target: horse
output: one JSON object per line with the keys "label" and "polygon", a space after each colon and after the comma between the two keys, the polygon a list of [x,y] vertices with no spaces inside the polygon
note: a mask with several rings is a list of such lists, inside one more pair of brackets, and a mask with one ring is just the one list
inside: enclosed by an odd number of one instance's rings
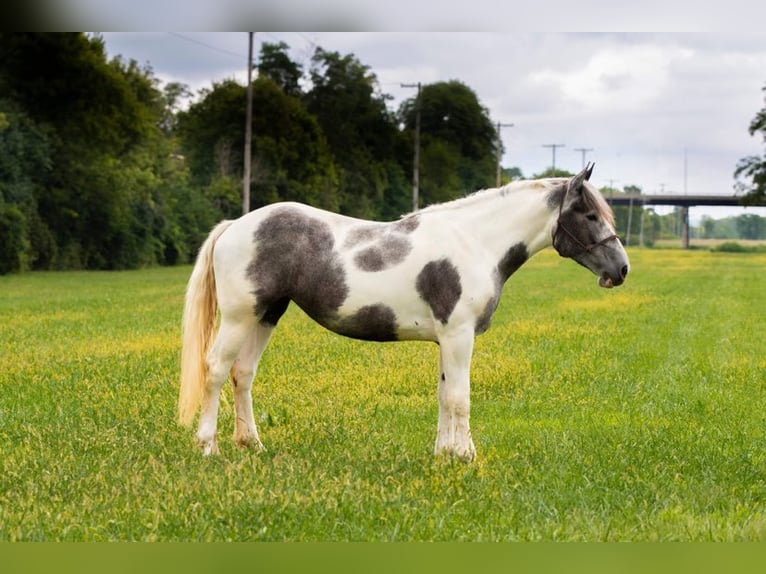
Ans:
{"label": "horse", "polygon": [[178,422],[188,427],[200,409],[196,443],[205,455],[217,454],[217,420],[220,390],[230,375],[233,385],[235,419],[234,440],[240,446],[264,450],[254,421],[251,390],[258,363],[279,320],[292,301],[319,325],[343,336],[370,341],[422,340],[435,342],[439,345],[438,420],[434,452],[472,462],[477,454],[470,431],[470,366],[475,336],[488,330],[506,281],[534,254],[549,246],[595,273],[602,288],[622,285],[629,271],[629,259],[615,231],[612,211],[600,192],[588,182],[594,166],[590,163],[574,177],[523,180],[417,210],[389,223],[361,220],[293,202],[279,202],[256,209],[234,220],[224,220],[214,227],[200,249],[186,289],[182,326],[181,380],[178,403]]}

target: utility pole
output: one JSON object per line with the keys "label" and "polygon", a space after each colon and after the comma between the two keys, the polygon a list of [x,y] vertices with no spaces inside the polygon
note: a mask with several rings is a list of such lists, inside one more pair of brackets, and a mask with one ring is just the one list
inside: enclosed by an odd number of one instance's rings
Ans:
{"label": "utility pole", "polygon": [[419,166],[420,144],[420,124],[421,114],[420,105],[421,81],[416,84],[400,84],[404,88],[417,88],[417,92],[415,104],[416,115],[415,124],[415,137],[414,148],[413,171],[413,184],[412,197],[413,211],[417,211],[419,207]]}
{"label": "utility pole", "polygon": [[689,249],[690,241],[689,213],[689,206],[682,206],[680,209],[681,238],[682,244],[682,249]]}
{"label": "utility pole", "polygon": [[497,138],[496,155],[496,187],[500,187],[501,183],[501,158],[502,152],[501,129],[503,127],[514,127],[514,123],[505,123],[497,122],[496,127]]}
{"label": "utility pole", "polygon": [[586,164],[586,153],[592,151],[594,151],[593,148],[574,148],[574,151],[578,151],[581,152],[582,156],[582,168],[585,168]]}
{"label": "utility pole", "polygon": [[565,144],[543,144],[542,148],[543,147],[548,147],[552,149],[552,170],[555,171],[556,167],[556,149],[559,147],[565,147]]}
{"label": "utility pole", "polygon": [[609,194],[608,203],[611,207],[612,206],[612,202],[614,191],[614,183],[619,180],[611,179],[609,179]]}
{"label": "utility pole", "polygon": [[251,152],[252,130],[252,69],[253,37],[254,33],[249,31],[247,74],[247,98],[246,117],[245,136],[243,181],[242,210],[243,215],[249,212],[250,208],[250,190],[251,168]]}

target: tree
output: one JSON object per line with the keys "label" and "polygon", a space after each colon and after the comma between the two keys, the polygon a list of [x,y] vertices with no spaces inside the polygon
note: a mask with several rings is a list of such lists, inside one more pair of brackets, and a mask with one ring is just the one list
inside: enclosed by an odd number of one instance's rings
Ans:
{"label": "tree", "polygon": [[311,88],[304,96],[307,110],[315,116],[324,134],[339,176],[339,207],[342,212],[361,217],[374,217],[381,212],[385,198],[407,196],[409,192],[400,174],[402,151],[411,158],[411,151],[404,151],[394,116],[386,106],[387,96],[380,93],[375,75],[352,55],[344,55],[317,48],[313,56],[310,74]]}
{"label": "tree", "polygon": [[202,187],[209,185],[216,176],[241,176],[241,167],[243,163],[243,152],[241,144],[244,140],[244,131],[246,99],[246,88],[233,80],[225,80],[201,91],[199,100],[190,106],[188,110],[179,112],[177,119],[177,131],[181,144],[181,149],[189,167],[193,183]]}
{"label": "tree", "polygon": [[762,239],[766,234],[766,219],[763,218],[756,214],[743,214],[736,217],[735,222],[736,228],[740,238],[744,239],[755,240]]}
{"label": "tree", "polygon": [[[766,200],[766,152],[762,158],[756,155],[749,156],[740,160],[734,173],[736,181],[735,188],[738,192],[744,193],[743,204],[749,204]],[[749,132],[752,137],[757,133],[762,133],[763,140],[766,144],[766,105],[756,115],[749,127]],[[762,90],[766,93],[766,85]]]}
{"label": "tree", "polygon": [[714,237],[715,230],[716,226],[716,222],[713,218],[708,215],[703,215],[701,221],[702,237],[705,239],[710,239]]}
{"label": "tree", "polygon": [[130,170],[125,170],[132,152],[156,127],[153,83],[133,64],[126,66],[119,62],[107,63],[102,40],[80,34],[3,34],[0,38],[0,91],[17,104],[36,127],[47,134],[51,167],[45,182],[45,192],[36,196],[36,210],[40,220],[52,232],[57,249],[51,265],[59,267],[98,267],[123,266],[123,253],[115,253],[121,248],[130,249],[129,242],[117,238],[116,227],[126,231],[130,226],[130,190],[120,187]]}
{"label": "tree", "polygon": [[532,176],[533,179],[548,178],[570,178],[574,176],[574,174],[566,170],[559,168],[550,167],[539,173]]}
{"label": "tree", "polygon": [[[494,186],[496,175],[496,131],[487,111],[480,103],[477,96],[468,86],[456,80],[424,85],[420,95],[422,175],[421,184],[425,204],[463,196],[476,190]],[[407,100],[400,105],[399,115],[408,133],[414,130],[416,115],[416,97]],[[447,161],[443,166],[438,164],[442,161]]]}
{"label": "tree", "polygon": [[[188,172],[173,158],[174,100],[185,92],[182,86],[169,85],[163,94],[150,68],[117,57],[108,62],[102,38],[80,34],[4,34],[0,34],[0,91],[5,97],[2,109],[7,129],[0,130],[0,172],[7,168],[10,173],[1,175],[5,217],[23,237],[13,244],[21,247],[20,268],[84,268],[115,269],[187,260],[197,229],[183,229],[178,223],[179,213],[199,204],[184,194],[188,189]],[[16,225],[20,212],[23,225]]]}
{"label": "tree", "polygon": [[163,105],[162,114],[159,125],[163,132],[166,136],[170,136],[175,132],[177,121],[177,115],[180,109],[182,99],[190,98],[192,94],[187,84],[176,82],[171,82],[164,85],[162,89],[162,101]]}
{"label": "tree", "polygon": [[[257,207],[279,200],[294,200],[334,210],[339,206],[337,176],[325,138],[315,118],[307,111],[299,98],[287,95],[270,77],[259,77],[253,84],[251,207]],[[243,159],[243,147],[246,112],[246,88],[232,80],[226,80],[203,92],[203,98],[178,116],[178,129],[183,152],[188,162],[194,183],[204,189],[209,200],[216,205],[224,217],[235,217],[241,208],[240,196]]]}
{"label": "tree", "polygon": [[516,166],[508,168],[501,168],[501,184],[524,179],[523,173],[520,167]]}
{"label": "tree", "polygon": [[297,97],[301,95],[300,82],[303,73],[301,65],[291,60],[287,52],[289,47],[285,42],[280,42],[276,44],[268,43],[262,43],[258,63],[258,71],[260,76],[270,78],[287,95]]}
{"label": "tree", "polygon": [[0,219],[4,220],[0,227],[0,253],[4,263],[0,265],[0,274],[45,266],[51,261],[55,254],[55,245],[49,228],[40,219],[38,213],[38,198],[44,194],[51,167],[50,148],[48,134],[38,126],[12,101],[0,99],[0,170]]}

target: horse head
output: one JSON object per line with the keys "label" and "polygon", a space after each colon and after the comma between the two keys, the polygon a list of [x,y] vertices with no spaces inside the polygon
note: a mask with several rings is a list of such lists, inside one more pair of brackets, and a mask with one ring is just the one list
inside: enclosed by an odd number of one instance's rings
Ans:
{"label": "horse head", "polygon": [[629,270],[628,257],[615,231],[613,214],[609,206],[596,188],[588,183],[594,164],[590,164],[569,180],[559,194],[558,217],[552,229],[552,239],[553,245],[560,255],[572,259],[590,270],[599,277],[599,285],[608,288],[620,285],[624,282]]}

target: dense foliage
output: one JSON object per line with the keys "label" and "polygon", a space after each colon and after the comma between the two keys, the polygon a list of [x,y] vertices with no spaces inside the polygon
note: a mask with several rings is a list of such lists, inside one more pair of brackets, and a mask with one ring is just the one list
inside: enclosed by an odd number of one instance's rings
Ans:
{"label": "dense foliage", "polygon": [[[149,67],[119,58],[108,59],[102,38],[83,34],[32,34],[2,33],[0,41],[0,273],[29,269],[120,269],[191,261],[203,237],[218,219],[240,216],[247,88],[230,79],[203,90],[187,109],[179,110],[179,102],[189,89],[175,82],[162,86]],[[361,217],[391,219],[410,209],[413,133],[411,113],[414,97],[398,112],[391,111],[372,71],[353,56],[316,48],[308,73],[288,56],[286,43],[262,45],[253,90],[251,209],[278,200],[294,200]],[[467,86],[453,82],[429,85],[423,94],[424,169],[421,176],[422,204],[450,199],[493,184],[494,133],[487,111]]]}
{"label": "dense foliage", "polygon": [[[735,187],[739,192],[744,192],[745,203],[751,203],[764,200],[766,196],[766,149],[763,156],[752,155],[740,160],[735,171],[736,182]],[[749,127],[751,137],[760,132],[764,144],[766,144],[766,105],[756,114]],[[766,86],[762,89],[766,94]]]}
{"label": "dense foliage", "polygon": [[161,263],[170,264],[187,260],[196,248],[203,230],[211,225],[218,215],[189,183],[185,166],[173,153],[175,142],[168,110],[174,86],[163,94],[150,70],[118,58],[107,61],[103,41],[80,34],[5,34],[0,35],[0,178],[0,234],[4,235],[0,251],[0,272],[20,270],[76,268],[121,269]]}

